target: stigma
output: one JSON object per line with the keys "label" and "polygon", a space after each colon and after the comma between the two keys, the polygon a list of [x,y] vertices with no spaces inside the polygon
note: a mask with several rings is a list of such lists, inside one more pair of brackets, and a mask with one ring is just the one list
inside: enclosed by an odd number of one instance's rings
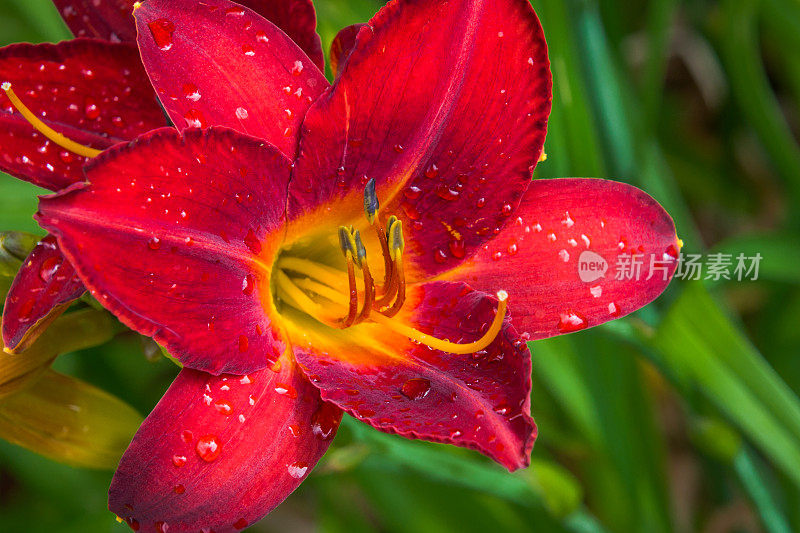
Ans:
{"label": "stigma", "polygon": [[[346,272],[310,260],[291,256],[278,259],[276,274],[276,287],[281,301],[331,328],[345,330],[366,322],[379,324],[418,343],[442,351],[455,354],[467,354],[481,351],[490,345],[501,331],[507,310],[508,293],[503,290],[497,292],[498,308],[487,331],[477,341],[466,343],[454,343],[416,330],[396,317],[406,302],[406,283],[404,265],[405,246],[402,221],[393,215],[382,221],[374,180],[369,180],[364,191],[364,214],[367,225],[357,229],[351,226],[339,226],[338,231],[338,244],[346,266]],[[380,247],[384,272],[381,284],[376,280],[370,268],[369,257],[361,231],[374,233]],[[342,290],[346,279],[347,291]]]}
{"label": "stigma", "polygon": [[31,125],[34,129],[59,146],[78,155],[90,158],[96,157],[101,151],[78,143],[57,132],[48,126],[31,111],[19,98],[12,89],[12,83],[5,81],[0,86],[14,107]]}

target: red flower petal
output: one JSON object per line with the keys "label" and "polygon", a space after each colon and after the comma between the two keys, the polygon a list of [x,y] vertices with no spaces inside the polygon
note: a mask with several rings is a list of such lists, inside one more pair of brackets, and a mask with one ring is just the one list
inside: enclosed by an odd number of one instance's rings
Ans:
{"label": "red flower petal", "polygon": [[[104,0],[100,2],[93,0],[54,0],[64,20],[77,37],[96,37],[114,42],[119,40],[132,42],[136,40],[136,32],[135,23],[132,15],[134,0]],[[253,10],[279,27],[302,48],[320,69],[325,68],[320,38],[316,32],[316,14],[311,0],[240,0],[238,3]]]}
{"label": "red flower petal", "polygon": [[284,218],[285,193],[290,163],[276,149],[252,138],[221,128],[185,130],[183,137],[174,130],[165,128],[140,137],[135,142],[106,151],[87,166],[86,175],[91,184],[76,184],[61,194],[41,198],[37,220],[57,237],[61,247],[95,297],[127,325],[165,345],[185,366],[214,373],[245,373],[264,368],[278,357],[284,347],[269,316],[272,303],[265,288]]}
{"label": "red flower petal", "polygon": [[330,56],[331,68],[334,78],[338,78],[343,68],[346,61],[356,44],[356,37],[360,29],[366,24],[355,24],[346,27],[338,32],[331,44]]}
{"label": "red flower petal", "polygon": [[266,370],[243,376],[212,377],[202,372],[183,370],[141,427],[120,463],[109,492],[109,508],[141,532],[164,531],[214,531],[218,533],[241,530],[257,521],[280,503],[305,479],[329,446],[341,419],[341,410],[321,401],[318,392],[285,358],[278,372]]}
{"label": "red flower petal", "polygon": [[82,295],[86,290],[76,275],[72,266],[63,256],[54,237],[48,236],[39,242],[23,264],[13,282],[6,298],[2,318],[2,334],[5,347],[11,350],[20,351],[29,346],[47,326],[63,312],[71,302]]}
{"label": "red flower petal", "polygon": [[132,42],[137,37],[132,15],[134,0],[52,0],[67,25],[76,37],[92,37],[114,42]]}
{"label": "red flower petal", "polygon": [[429,275],[451,268],[475,250],[508,220],[527,186],[542,149],[551,99],[551,81],[546,46],[541,27],[529,3],[522,0],[454,0],[449,2],[401,0],[389,3],[359,32],[355,46],[337,83],[311,107],[305,120],[300,152],[291,184],[290,217],[333,201],[352,217],[361,212],[362,190],[368,179],[375,178],[385,214],[396,214],[404,219],[406,235],[413,249],[408,258]]}
{"label": "red flower petal", "polygon": [[[311,381],[321,390],[322,398],[335,404],[354,416],[381,430],[403,436],[453,444],[478,450],[511,470],[527,466],[537,430],[530,416],[531,364],[527,346],[507,320],[497,338],[488,348],[475,354],[459,355],[449,354],[416,344],[374,323],[356,326],[340,334],[336,332],[326,335],[324,329],[317,331],[289,332],[297,359]],[[427,334],[461,343],[476,341],[488,327],[496,313],[496,300],[461,283],[433,282],[416,286],[411,290],[406,307],[411,310],[397,317]]]}
{"label": "red flower petal", "polygon": [[[538,339],[597,325],[634,311],[656,298],[667,286],[676,266],[679,249],[673,221],[658,203],[643,192],[629,185],[600,179],[534,180],[525,195],[513,222],[469,262],[447,274],[446,278],[465,281],[478,290],[491,291],[505,289],[509,294],[509,308],[514,312],[514,326]],[[641,254],[641,272],[637,279],[632,258],[627,261],[621,254]],[[634,279],[615,279],[619,272]],[[607,270],[602,274],[602,265],[607,263]],[[583,264],[583,272],[579,272],[579,264]]]}
{"label": "red flower petal", "polygon": [[312,0],[239,0],[238,3],[251,9],[273,23],[286,33],[308,56],[320,70],[324,72],[324,56],[320,36],[316,33],[317,19]]}
{"label": "red flower petal", "polygon": [[[55,130],[80,143],[102,150],[155,128],[164,126],[166,122],[139,60],[138,52],[134,46],[82,39],[56,44],[17,44],[0,49],[0,81],[9,81],[23,103]],[[16,112],[5,94],[0,93],[0,169],[19,178],[49,189],[58,190],[83,179],[82,167],[87,159],[66,151],[47,140]]]}
{"label": "red flower petal", "polygon": [[135,13],[139,34],[138,41],[145,67],[166,109],[179,129],[190,127],[226,126],[267,140],[292,159],[295,155],[299,128],[309,106],[328,85],[323,75],[298,46],[274,25],[250,10],[226,0],[217,0],[210,5],[192,0],[150,0],[142,5]]}

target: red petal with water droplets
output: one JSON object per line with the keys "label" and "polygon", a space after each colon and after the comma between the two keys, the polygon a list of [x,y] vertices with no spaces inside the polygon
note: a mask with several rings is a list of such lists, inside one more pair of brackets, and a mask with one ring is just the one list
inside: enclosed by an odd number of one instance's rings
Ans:
{"label": "red petal with water droplets", "polygon": [[[68,26],[77,37],[95,37],[110,41],[136,41],[135,21],[132,15],[134,0],[104,0],[99,3],[94,0],[53,0]],[[325,67],[320,38],[316,31],[316,14],[311,0],[240,0],[238,3],[253,10],[279,27],[302,48],[321,70]]]}
{"label": "red petal with water droplets", "polygon": [[[546,45],[540,24],[527,0],[453,0],[449,2],[401,0],[389,3],[358,34],[354,48],[336,84],[311,107],[304,123],[300,153],[291,184],[290,217],[335,201],[344,217],[360,216],[363,186],[374,177],[385,214],[396,214],[404,220],[404,231],[412,252],[406,254],[424,275],[447,271],[473,252],[507,222],[530,181],[531,173],[541,153],[551,102],[551,79]],[[456,240],[453,253],[448,243]]]}
{"label": "red petal with water droplets", "polygon": [[314,6],[312,0],[239,0],[238,3],[251,9],[273,23],[286,33],[308,56],[320,70],[324,72],[324,56],[320,36],[316,33],[317,20]]}
{"label": "red petal with water droplets", "polygon": [[[343,332],[313,328],[289,331],[297,359],[313,384],[320,388],[323,399],[334,403],[355,417],[383,431],[408,437],[452,444],[478,450],[511,470],[527,466],[537,427],[530,416],[531,364],[529,349],[507,318],[498,337],[486,349],[474,354],[460,355],[449,354],[416,344],[378,324],[357,325]],[[472,290],[464,283],[433,282],[412,286],[406,306],[395,319],[436,337],[462,343],[475,341],[487,330],[496,312],[497,300],[485,293]]]}
{"label": "red petal with water droplets", "polygon": [[355,46],[356,42],[356,37],[360,29],[366,24],[355,24],[346,27],[338,32],[331,44],[330,55],[331,68],[334,78],[338,78],[348,57]]}
{"label": "red petal with water droplets", "polygon": [[113,42],[130,42],[135,40],[136,34],[132,13],[135,0],[52,0],[67,25],[76,37],[84,37],[97,38]]}
{"label": "red petal with water droplets", "polygon": [[265,370],[244,376],[213,377],[202,372],[183,370],[141,427],[121,461],[110,488],[109,509],[132,525],[137,524],[141,533],[159,531],[157,524],[166,524],[168,532],[236,531],[253,524],[284,500],[309,474],[329,446],[341,419],[341,410],[320,400],[319,392],[284,357],[280,371]]}
{"label": "red petal with water droplets", "polygon": [[[99,149],[104,149],[155,128],[164,126],[166,122],[141,64],[137,49],[131,44],[115,44],[85,39],[79,39],[55,44],[17,44],[0,49],[0,82],[8,81],[23,103],[55,130],[80,143]],[[0,93],[0,169],[21,179],[52,190],[58,190],[83,179],[82,167],[87,160],[57,146],[42,136],[15,110],[4,93]]]}
{"label": "red petal with water droplets", "polygon": [[261,141],[224,128],[185,130],[183,137],[172,128],[150,132],[127,145],[116,147],[95,158],[85,169],[90,184],[79,183],[56,195],[41,198],[37,220],[58,238],[60,246],[94,296],[127,325],[166,346],[185,366],[214,373],[245,373],[264,368],[280,354],[284,346],[269,315],[272,304],[267,287],[275,249],[283,234],[285,194],[290,162],[274,148]]}
{"label": "red petal with water droplets", "polygon": [[461,280],[480,290],[493,291],[504,288],[509,294],[509,308],[514,312],[514,326],[538,339],[591,327],[635,311],[654,299],[666,288],[676,267],[679,248],[673,221],[657,202],[639,189],[622,183],[597,179],[534,180],[526,193],[512,223],[470,261],[446,275],[448,279]]}
{"label": "red petal with water droplets", "polygon": [[139,34],[138,40],[144,64],[164,106],[179,129],[194,126],[203,128],[214,125],[227,126],[268,141],[289,157],[294,159],[300,126],[308,108],[329,85],[323,75],[300,48],[277,27],[251,10],[225,0],[199,3],[194,0],[149,0],[135,13]]}
{"label": "red petal with water droplets", "polygon": [[15,277],[5,301],[2,317],[2,334],[5,348],[15,351],[21,351],[28,347],[48,325],[64,311],[70,303],[82,295],[86,291],[70,263],[63,256],[54,236],[47,236],[39,242],[25,261]]}

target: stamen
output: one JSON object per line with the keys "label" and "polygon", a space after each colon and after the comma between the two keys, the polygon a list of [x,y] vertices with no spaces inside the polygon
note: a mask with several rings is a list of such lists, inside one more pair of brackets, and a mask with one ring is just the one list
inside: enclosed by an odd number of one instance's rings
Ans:
{"label": "stamen", "polygon": [[348,271],[349,293],[348,315],[341,321],[341,328],[349,328],[355,321],[358,307],[358,294],[355,277],[355,272],[353,255],[355,251],[353,247],[352,237],[348,229],[340,226],[339,230],[340,246],[345,257]]}
{"label": "stamen", "polygon": [[288,257],[281,257],[276,266],[279,269],[292,271],[304,274],[314,279],[317,279],[331,286],[341,286],[341,271],[323,264],[318,263],[310,260],[294,257],[286,256]]}
{"label": "stamen", "polygon": [[480,351],[488,347],[501,331],[507,308],[507,302],[508,294],[502,290],[497,292],[498,308],[492,323],[486,333],[477,341],[464,344],[454,343],[431,336],[380,314],[372,316],[372,320],[393,330],[413,340],[437,350],[454,354],[468,354]]}
{"label": "stamen", "polygon": [[277,288],[281,290],[281,297],[286,300],[288,304],[304,312],[310,316],[323,323],[332,327],[339,328],[339,320],[331,317],[323,306],[315,302],[298,287],[293,282],[283,271],[279,270],[276,274],[277,278]]}
{"label": "stamen", "polygon": [[[374,314],[369,318],[373,322],[384,325],[397,332],[411,339],[434,349],[454,354],[468,354],[480,351],[488,347],[501,331],[503,322],[507,311],[507,303],[508,295],[506,291],[502,290],[497,292],[498,304],[497,312],[487,332],[479,340],[469,343],[461,344],[439,339],[398,322],[394,319],[378,314]],[[299,287],[310,291],[337,304],[342,305],[345,299],[344,295],[330,287],[310,279],[288,280],[297,284],[295,288],[298,292],[302,293]],[[321,307],[306,296],[308,310],[302,309],[309,314],[320,312]]]}
{"label": "stamen", "polygon": [[387,223],[387,229],[385,233],[380,229],[378,225],[374,225],[376,231],[379,237],[381,243],[384,256],[385,274],[383,288],[383,296],[376,303],[376,308],[380,310],[388,306],[394,299],[397,291],[396,274],[394,264],[388,242],[388,237],[393,223],[399,219],[392,214]]}
{"label": "stamen", "polygon": [[405,300],[405,281],[403,261],[404,242],[401,221],[395,218],[390,227],[388,234],[388,241],[390,252],[394,266],[394,271],[393,286],[397,292],[396,299],[390,308],[386,310],[382,310],[382,313],[388,317],[393,317],[399,312],[403,305]]}
{"label": "stamen", "polygon": [[33,127],[47,138],[59,146],[67,150],[79,155],[90,158],[96,157],[101,151],[78,143],[57,132],[48,126],[26,107],[13,91],[10,82],[3,82],[0,86],[7,96],[13,105],[20,113]]}
{"label": "stamen", "polygon": [[359,230],[354,234],[359,264],[364,276],[365,294],[365,300],[362,310],[355,323],[360,323],[369,317],[375,298],[375,288],[373,279],[369,269],[366,250],[361,239]]}
{"label": "stamen", "polygon": [[376,185],[374,179],[370,179],[366,185],[364,191],[364,207],[365,215],[370,224],[373,224],[374,220],[379,209],[379,203],[376,192]]}

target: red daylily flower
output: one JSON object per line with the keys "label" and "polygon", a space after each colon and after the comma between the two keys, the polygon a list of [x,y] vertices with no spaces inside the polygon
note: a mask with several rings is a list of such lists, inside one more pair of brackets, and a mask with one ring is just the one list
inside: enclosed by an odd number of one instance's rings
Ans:
{"label": "red daylily flower", "polygon": [[[150,130],[168,125],[145,73],[135,44],[136,28],[132,12],[133,0],[53,0],[65,21],[79,39],[52,45],[12,45],[0,49],[0,80],[10,83],[28,108],[48,126],[77,142],[101,150],[132,139]],[[65,261],[55,240],[46,241],[29,257],[10,290],[3,313],[2,335],[8,351],[22,351],[30,345],[41,331],[84,291],[71,266]],[[82,169],[88,158],[59,147],[36,130],[19,114],[6,96],[0,92],[0,171],[56,192],[84,178]],[[316,32],[316,16],[311,0],[241,0],[240,4],[248,6],[282,29],[322,68],[323,62],[320,39]]]}
{"label": "red daylily flower", "polygon": [[[326,450],[344,411],[384,432],[476,449],[511,470],[527,466],[537,429],[530,415],[531,358],[525,342],[600,324],[641,307],[663,291],[675,267],[678,243],[671,218],[653,199],[633,187],[600,179],[530,180],[542,152],[551,98],[551,81],[545,41],[538,19],[526,0],[394,0],[365,25],[345,30],[334,43],[336,81],[331,87],[307,55],[279,29],[253,12],[225,0],[147,0],[135,12],[141,58],[163,105],[180,130],[159,129],[107,150],[85,166],[86,179],[42,200],[37,220],[53,234],[87,288],[127,325],[165,345],[185,367],[142,426],[121,461],[110,490],[110,509],[142,531],[233,531],[259,520],[298,486]],[[628,281],[599,276],[586,284],[579,275],[578,259],[586,251],[613,273],[622,250],[667,262],[663,276],[645,259],[639,276]]]}

